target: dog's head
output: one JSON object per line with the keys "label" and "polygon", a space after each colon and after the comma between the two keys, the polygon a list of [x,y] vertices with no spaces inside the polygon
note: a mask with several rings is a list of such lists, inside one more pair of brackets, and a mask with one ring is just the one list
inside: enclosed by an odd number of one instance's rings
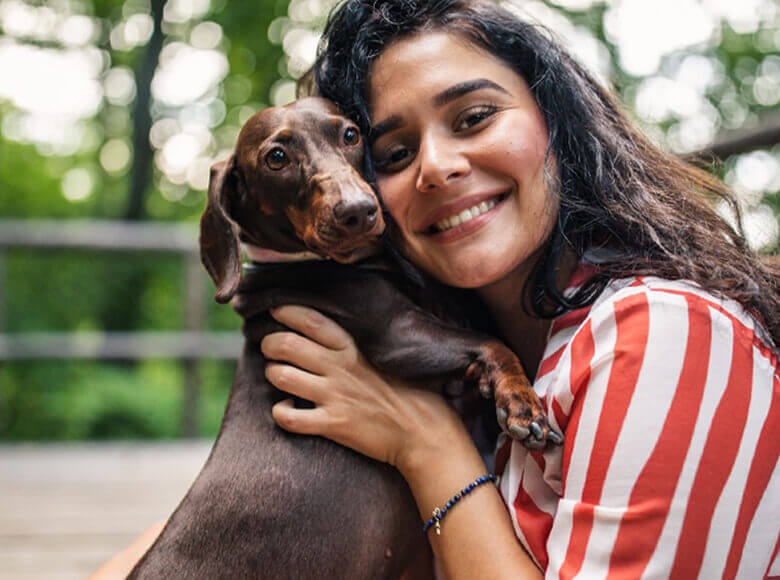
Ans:
{"label": "dog's head", "polygon": [[298,252],[307,250],[342,263],[350,263],[377,252],[385,226],[377,198],[360,173],[364,158],[364,148],[358,127],[340,113],[335,105],[323,98],[307,98],[283,107],[264,109],[249,119],[241,130],[234,153],[228,160],[212,166],[207,206],[201,219],[200,245],[202,261],[217,286],[216,301],[227,302],[235,294],[241,275],[240,241],[279,252]]}

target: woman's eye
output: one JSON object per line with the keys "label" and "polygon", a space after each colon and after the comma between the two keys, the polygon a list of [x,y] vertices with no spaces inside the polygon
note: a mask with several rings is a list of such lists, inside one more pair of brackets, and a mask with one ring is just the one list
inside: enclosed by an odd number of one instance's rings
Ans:
{"label": "woman's eye", "polygon": [[477,125],[497,112],[499,108],[492,106],[482,106],[469,109],[462,115],[459,118],[456,122],[455,131],[462,131],[467,130]]}
{"label": "woman's eye", "polygon": [[381,157],[375,160],[375,165],[378,170],[383,171],[392,171],[400,168],[410,155],[409,149],[402,147],[398,147]]}
{"label": "woman's eye", "polygon": [[360,140],[360,136],[358,130],[354,128],[350,127],[345,130],[344,135],[344,142],[348,145],[356,145]]}
{"label": "woman's eye", "polygon": [[266,155],[265,160],[269,168],[276,171],[281,169],[288,165],[290,161],[286,153],[280,147],[275,147]]}

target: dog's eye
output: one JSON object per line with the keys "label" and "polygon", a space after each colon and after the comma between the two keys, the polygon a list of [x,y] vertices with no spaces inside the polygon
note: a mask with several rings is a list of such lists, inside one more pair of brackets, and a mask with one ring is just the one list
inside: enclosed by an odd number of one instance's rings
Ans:
{"label": "dog's eye", "polygon": [[276,147],[271,150],[266,156],[265,160],[267,165],[273,170],[279,170],[285,167],[289,163],[289,159],[285,152],[280,148]]}
{"label": "dog's eye", "polygon": [[350,127],[345,130],[344,135],[344,140],[347,145],[355,145],[359,142],[360,138],[358,131],[354,128]]}

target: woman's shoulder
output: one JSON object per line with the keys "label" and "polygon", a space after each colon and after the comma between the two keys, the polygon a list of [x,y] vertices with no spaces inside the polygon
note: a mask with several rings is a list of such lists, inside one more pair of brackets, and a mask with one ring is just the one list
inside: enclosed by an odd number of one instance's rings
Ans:
{"label": "woman's shoulder", "polygon": [[777,349],[769,334],[756,317],[736,301],[730,298],[716,295],[692,282],[684,280],[670,280],[656,277],[642,276],[611,281],[597,299],[583,320],[583,325],[589,321],[603,326],[607,323],[646,327],[649,339],[661,340],[675,335],[696,333],[692,337],[701,347],[706,343],[705,330],[709,330],[711,340],[730,339],[756,349],[765,357],[773,360],[777,367]]}
{"label": "woman's shoulder", "polygon": [[718,296],[691,282],[650,277],[635,277],[612,280],[591,306],[563,314],[552,322],[547,345],[537,373],[540,388],[554,376],[555,382],[584,381],[597,370],[608,371],[616,362],[634,369],[670,377],[677,365],[681,373],[685,363],[700,363],[709,366],[710,361],[718,361],[711,369],[727,373],[736,363],[739,368],[756,365],[762,376],[778,376],[778,352],[769,335],[755,317],[734,300]]}

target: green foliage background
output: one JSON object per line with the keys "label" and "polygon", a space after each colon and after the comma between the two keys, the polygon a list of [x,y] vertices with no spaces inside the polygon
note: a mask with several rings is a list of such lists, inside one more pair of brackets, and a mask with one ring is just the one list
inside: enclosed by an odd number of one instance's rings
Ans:
{"label": "green foliage background", "polygon": [[[40,361],[0,363],[0,441],[132,438],[170,438],[180,436],[183,369],[176,361],[151,360],[134,363]],[[184,273],[180,259],[158,255],[14,250],[5,254],[5,308],[2,332],[113,330],[181,330],[184,316],[181,298]],[[19,219],[122,219],[128,203],[129,173],[110,175],[100,165],[97,148],[70,156],[48,156],[33,145],[10,141],[0,134],[0,217]],[[220,89],[220,97],[237,76],[251,80],[250,94],[238,104],[225,97],[228,106],[221,128],[238,127],[245,107],[260,108],[267,104],[272,83],[287,76],[282,48],[269,40],[268,24],[288,13],[288,0],[237,1],[217,0],[199,20],[165,27],[166,41],[183,38],[200,21],[209,20],[221,25],[230,70]],[[718,58],[726,73],[724,82],[707,96],[720,111],[724,91],[734,90],[749,114],[745,123],[756,125],[772,110],[752,98],[748,84],[767,54],[758,48],[757,35],[767,31],[742,34],[723,24],[719,46],[691,49]],[[149,8],[143,0],[82,0],[71,3],[71,9],[99,19],[105,30],[97,44],[110,55],[111,64],[137,69],[146,47],[125,51],[112,50],[106,32],[122,20],[129,4]],[[203,384],[200,413],[200,435],[212,436],[217,432],[235,364],[208,360],[200,362]],[[204,205],[205,191],[189,190],[175,203],[161,195],[162,177],[157,169],[144,192],[144,212],[148,220],[196,223]],[[602,23],[605,6],[598,2],[585,11],[568,11],[549,1],[549,6],[590,31],[610,50],[613,63],[612,83],[630,105],[641,80],[619,69],[615,46],[606,38]],[[106,102],[89,124],[103,142],[118,137],[130,140],[132,129],[131,105],[122,108]],[[95,193],[83,202],[73,203],[61,194],[61,180],[66,172],[76,166],[89,168],[97,178]],[[208,329],[238,331],[239,320],[229,307],[208,303]],[[780,193],[770,191],[764,201],[780,213]],[[0,99],[0,117],[14,110],[12,104]],[[723,175],[735,165],[729,159],[718,169]],[[671,127],[673,119],[654,127],[662,133]],[[38,6],[41,2],[25,0],[28,4]],[[774,28],[775,44],[780,35]]]}

